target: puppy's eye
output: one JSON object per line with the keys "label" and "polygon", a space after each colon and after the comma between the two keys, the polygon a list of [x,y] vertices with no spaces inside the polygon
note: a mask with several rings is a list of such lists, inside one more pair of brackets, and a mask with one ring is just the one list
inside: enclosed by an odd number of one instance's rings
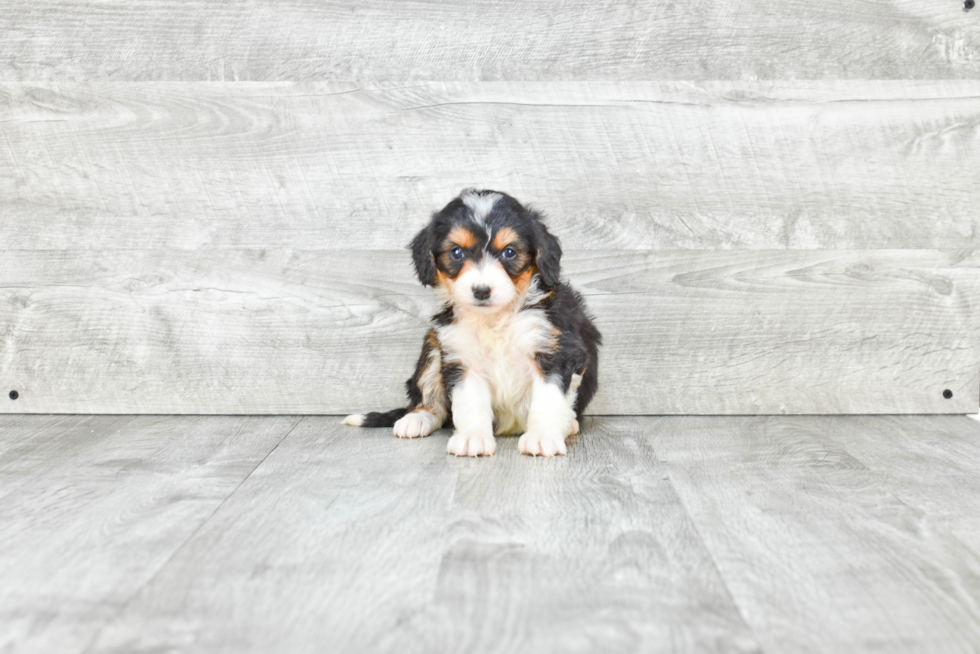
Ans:
{"label": "puppy's eye", "polygon": [[513,247],[508,247],[501,251],[501,256],[505,259],[513,259],[516,255],[516,251]]}
{"label": "puppy's eye", "polygon": [[455,260],[461,260],[464,255],[463,249],[459,247],[455,247],[450,250],[450,256]]}

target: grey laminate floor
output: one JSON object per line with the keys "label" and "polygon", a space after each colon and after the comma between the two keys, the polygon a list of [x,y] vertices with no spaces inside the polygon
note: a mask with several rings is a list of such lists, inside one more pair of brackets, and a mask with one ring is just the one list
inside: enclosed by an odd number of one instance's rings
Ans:
{"label": "grey laminate floor", "polygon": [[445,456],[446,431],[416,441],[398,441],[386,431],[340,427],[335,417],[7,416],[0,417],[0,652],[394,652],[869,651],[974,652],[980,650],[980,424],[963,416],[591,418],[567,457],[549,460],[518,456],[515,439],[504,439],[493,459],[456,459]]}

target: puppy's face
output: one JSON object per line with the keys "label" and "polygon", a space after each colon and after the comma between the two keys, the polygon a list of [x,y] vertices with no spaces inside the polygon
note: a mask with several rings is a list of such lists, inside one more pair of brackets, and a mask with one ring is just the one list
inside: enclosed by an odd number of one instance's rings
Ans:
{"label": "puppy's face", "polygon": [[533,255],[529,251],[528,243],[511,227],[480,229],[473,226],[457,225],[442,238],[434,253],[436,262],[436,284],[443,287],[458,305],[475,309],[481,312],[494,312],[510,304],[517,295],[525,290],[535,271]]}
{"label": "puppy's face", "polygon": [[557,284],[561,251],[557,240],[547,232],[538,214],[525,208],[507,194],[488,191],[466,191],[433,216],[431,223],[417,235],[412,244],[416,270],[423,284],[439,286],[457,306],[480,313],[493,313],[507,306],[526,289],[537,273],[546,287]]}

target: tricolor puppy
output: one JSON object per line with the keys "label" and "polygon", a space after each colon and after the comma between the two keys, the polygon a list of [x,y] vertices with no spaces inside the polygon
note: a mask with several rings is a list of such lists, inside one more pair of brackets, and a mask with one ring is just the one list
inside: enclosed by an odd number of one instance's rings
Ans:
{"label": "tricolor puppy", "polygon": [[434,286],[444,306],[433,318],[414,374],[407,382],[409,407],[386,412],[347,416],[345,424],[368,427],[393,427],[395,435],[402,438],[423,437],[452,420],[456,432],[448,441],[448,453],[458,456],[492,455],[496,450],[495,435],[523,433],[517,447],[524,454],[550,456],[567,453],[565,439],[578,431],[580,417],[597,389],[597,359],[601,336],[588,315],[580,294],[559,280],[561,251],[558,239],[550,234],[538,214],[502,192],[467,190],[435,214],[411,243],[415,269],[423,285]]}

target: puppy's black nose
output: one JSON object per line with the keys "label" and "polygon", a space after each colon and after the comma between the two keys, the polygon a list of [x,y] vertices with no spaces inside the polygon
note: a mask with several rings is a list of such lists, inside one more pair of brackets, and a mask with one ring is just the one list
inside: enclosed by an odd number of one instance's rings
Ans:
{"label": "puppy's black nose", "polygon": [[485,300],[490,297],[491,293],[491,287],[484,285],[479,286],[473,286],[473,294],[476,299],[481,300]]}

